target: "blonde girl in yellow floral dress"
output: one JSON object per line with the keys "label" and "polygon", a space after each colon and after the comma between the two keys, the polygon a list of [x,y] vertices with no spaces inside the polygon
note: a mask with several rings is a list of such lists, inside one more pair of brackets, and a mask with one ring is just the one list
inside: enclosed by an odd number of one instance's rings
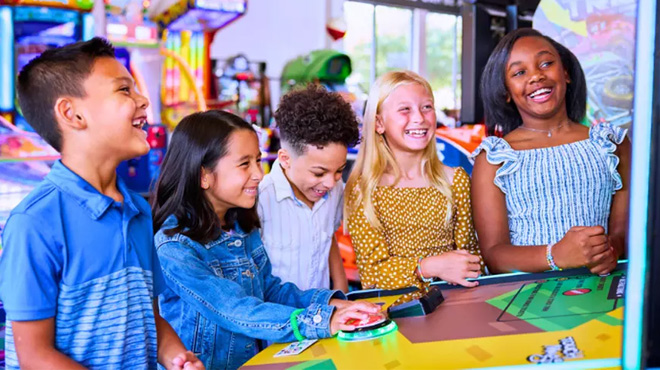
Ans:
{"label": "blonde girl in yellow floral dress", "polygon": [[453,169],[442,164],[437,156],[435,140],[436,119],[433,94],[429,83],[417,74],[409,71],[393,71],[380,76],[370,91],[363,124],[363,141],[346,187],[345,217],[355,250],[362,287],[389,289],[416,286],[423,292],[433,277],[468,287],[475,287],[478,283],[467,279],[478,277],[483,267],[473,227],[470,197],[470,178],[462,168]]}

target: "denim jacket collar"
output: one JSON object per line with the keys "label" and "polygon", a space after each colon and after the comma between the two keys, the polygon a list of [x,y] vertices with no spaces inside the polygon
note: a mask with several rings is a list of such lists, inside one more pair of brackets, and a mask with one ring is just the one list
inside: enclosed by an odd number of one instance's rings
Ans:
{"label": "denim jacket collar", "polygon": [[[241,237],[245,237],[249,234],[242,230],[242,229],[236,221],[232,230],[228,232],[223,229],[219,237],[207,243],[202,243],[207,249],[225,242],[231,238],[236,236]],[[156,244],[159,244],[168,241],[185,239],[194,241],[182,233],[178,233],[169,237],[163,233],[158,233],[157,238],[162,240],[156,240]],[[172,229],[178,225],[178,221],[175,215],[170,215],[165,221],[160,229]],[[187,229],[182,230],[186,231]]]}

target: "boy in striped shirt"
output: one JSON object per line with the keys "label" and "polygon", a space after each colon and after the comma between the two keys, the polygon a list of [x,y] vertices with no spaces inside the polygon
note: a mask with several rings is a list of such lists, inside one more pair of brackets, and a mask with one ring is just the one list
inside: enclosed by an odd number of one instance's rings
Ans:
{"label": "boy in striped shirt", "polygon": [[344,186],[341,177],[347,161],[347,148],[356,144],[359,138],[358,123],[351,106],[337,93],[329,92],[321,86],[311,85],[304,89],[296,90],[284,95],[275,114],[282,146],[269,174],[265,176],[259,186],[258,211],[262,225],[262,238],[273,268],[273,274],[285,281],[295,283],[300,289],[329,288],[332,280],[332,288],[347,292],[348,284],[334,233],[338,228],[342,219],[343,195]]}

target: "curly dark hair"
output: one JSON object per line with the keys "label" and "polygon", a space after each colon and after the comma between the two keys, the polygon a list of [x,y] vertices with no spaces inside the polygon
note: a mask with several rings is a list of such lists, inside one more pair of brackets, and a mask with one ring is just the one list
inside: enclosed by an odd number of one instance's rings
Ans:
{"label": "curly dark hair", "polygon": [[311,84],[305,87],[291,91],[283,96],[274,115],[279,129],[281,140],[289,145],[298,154],[303,154],[307,145],[324,146],[330,143],[338,143],[350,148],[359,142],[358,122],[351,105],[347,102],[337,93],[328,91],[322,86]]}
{"label": "curly dark hair", "polygon": [[569,49],[552,39],[531,28],[520,28],[506,35],[498,44],[490,56],[484,69],[481,82],[481,94],[483,99],[485,122],[489,135],[494,135],[500,128],[502,137],[522,125],[522,119],[518,110],[513,101],[507,103],[506,99],[507,89],[505,85],[505,68],[512,49],[517,40],[524,37],[539,37],[545,39],[557,50],[563,67],[567,71],[571,81],[567,86],[565,100],[568,117],[575,122],[579,122],[584,118],[586,110],[586,80],[583,71],[577,58]]}

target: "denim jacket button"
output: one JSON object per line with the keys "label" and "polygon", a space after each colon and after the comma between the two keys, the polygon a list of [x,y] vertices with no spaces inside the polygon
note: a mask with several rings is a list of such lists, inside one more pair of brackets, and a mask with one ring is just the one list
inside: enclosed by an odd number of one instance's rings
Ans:
{"label": "denim jacket button", "polygon": [[236,240],[234,243],[235,246],[238,247],[242,246],[242,241],[240,240]]}
{"label": "denim jacket button", "polygon": [[318,314],[313,317],[313,321],[315,324],[319,324],[322,320],[322,316]]}

